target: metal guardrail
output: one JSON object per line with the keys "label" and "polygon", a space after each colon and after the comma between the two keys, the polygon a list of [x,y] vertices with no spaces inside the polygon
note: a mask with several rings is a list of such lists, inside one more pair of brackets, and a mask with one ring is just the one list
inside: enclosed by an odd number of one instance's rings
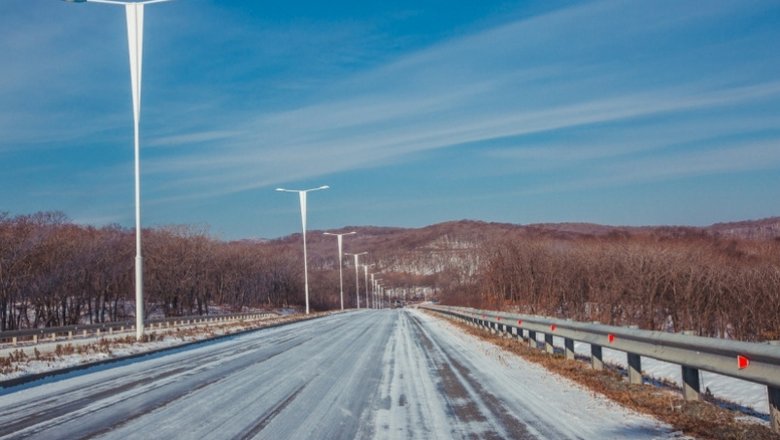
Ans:
{"label": "metal guardrail", "polygon": [[[116,331],[122,331],[134,329],[135,324],[133,320],[93,324],[88,324],[58,327],[54,327],[17,330],[0,332],[0,343],[9,343],[13,345],[26,340],[32,340],[34,344],[45,340],[56,341],[59,336],[64,336],[71,338],[75,335],[82,335],[95,334],[100,335],[104,333],[111,334]],[[230,321],[244,319],[255,319],[265,316],[272,315],[272,313],[242,313],[238,314],[214,315],[193,315],[145,320],[145,325],[150,328],[166,326],[186,325],[207,322],[213,322]]]}
{"label": "metal guardrail", "polygon": [[591,361],[594,368],[603,369],[602,349],[605,347],[627,353],[628,379],[633,383],[642,383],[641,358],[646,357],[681,365],[683,393],[686,400],[698,400],[700,395],[699,370],[708,371],[757,383],[767,386],[772,430],[780,434],[780,346],[767,344],[745,342],[597,324],[536,316],[458,307],[427,305],[421,307],[462,319],[471,324],[486,327],[494,331],[503,332],[525,339],[533,346],[537,346],[537,333],[543,334],[545,350],[553,353],[553,336],[564,338],[564,353],[567,358],[574,359],[574,341],[589,343],[591,348]]}

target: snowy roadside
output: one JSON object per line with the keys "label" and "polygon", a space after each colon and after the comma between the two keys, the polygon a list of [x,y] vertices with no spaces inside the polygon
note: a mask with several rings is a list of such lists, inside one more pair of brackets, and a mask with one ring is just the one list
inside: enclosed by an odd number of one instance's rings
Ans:
{"label": "snowy roadside", "polygon": [[470,396],[477,405],[490,402],[491,395],[498,399],[510,414],[523,419],[530,434],[528,438],[581,438],[692,439],[670,425],[654,417],[618,404],[606,397],[591,390],[564,376],[553,374],[544,367],[479,337],[468,334],[452,322],[414,309],[411,315],[424,323],[431,340],[439,341],[439,346],[433,350],[447,352],[462,365],[467,366],[469,372],[481,389],[475,396]]}
{"label": "snowy roadside", "polygon": [[4,350],[8,353],[0,358],[0,383],[19,378],[115,359],[176,347],[195,342],[203,341],[236,333],[314,318],[331,314],[325,312],[308,315],[290,314],[282,316],[240,321],[194,325],[183,327],[158,329],[147,332],[149,341],[137,342],[133,336],[106,336],[85,341],[65,342],[37,350],[33,347],[32,354],[26,354],[22,349]]}
{"label": "snowy roadside", "polygon": [[[715,397],[738,405],[761,415],[760,419],[768,424],[769,410],[766,386],[743,380],[701,370],[700,375],[701,390],[708,390]],[[681,369],[679,365],[657,360],[645,356],[642,360],[642,370],[643,374],[658,381],[674,384],[678,387],[682,388],[682,378]],[[614,365],[624,369],[627,368],[627,358],[624,352],[610,349],[605,347],[603,351],[603,359],[606,363]],[[575,353],[579,355],[590,356],[590,345],[586,343],[575,342]],[[564,343],[563,338],[554,337],[554,346],[563,348]]]}
{"label": "snowy roadside", "polygon": [[[775,439],[777,435],[770,432],[768,417],[747,415],[751,413],[727,404],[715,405],[704,402],[684,401],[680,392],[664,386],[652,386],[652,380],[644,385],[631,385],[614,369],[592,370],[587,363],[566,361],[562,356],[550,356],[542,350],[529,348],[526,344],[518,344],[515,339],[502,335],[491,334],[480,328],[473,327],[437,314],[441,320],[445,321],[462,333],[470,334],[504,351],[509,357],[519,356],[540,364],[554,374],[570,378],[598,393],[603,394],[621,404],[655,416],[692,435],[722,439]],[[676,370],[675,366],[643,359],[643,371],[664,371],[671,376]],[[745,398],[766,398],[766,389],[747,392],[739,388]],[[611,353],[609,358],[605,349],[605,360],[614,360],[618,366],[624,355],[618,351]],[[726,388],[733,379],[720,376],[713,379],[722,381],[720,390]],[[713,375],[706,379],[706,385],[712,389]]]}

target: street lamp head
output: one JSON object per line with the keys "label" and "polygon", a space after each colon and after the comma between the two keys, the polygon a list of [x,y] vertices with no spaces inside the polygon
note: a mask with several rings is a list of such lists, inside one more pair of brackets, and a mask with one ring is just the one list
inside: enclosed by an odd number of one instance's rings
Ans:
{"label": "street lamp head", "polygon": [[65,2],[76,3],[83,3],[88,1],[86,0],[61,0]]}
{"label": "street lamp head", "polygon": [[357,233],[354,231],[351,232],[345,233],[337,233],[323,232],[324,235],[335,236],[340,236],[353,235]]}
{"label": "street lamp head", "polygon": [[[305,193],[307,192],[321,190],[330,188],[330,187],[326,185],[320,187],[302,190],[295,190],[282,188],[278,188],[274,189],[277,191],[286,192],[292,192]],[[87,0],[90,1],[94,1],[92,0]]]}

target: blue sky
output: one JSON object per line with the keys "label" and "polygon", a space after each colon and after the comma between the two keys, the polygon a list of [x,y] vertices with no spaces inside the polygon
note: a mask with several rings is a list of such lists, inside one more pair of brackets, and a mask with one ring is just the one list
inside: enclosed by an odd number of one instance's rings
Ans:
{"label": "blue sky", "polygon": [[[695,225],[780,215],[780,4],[776,1],[719,1],[473,2],[429,1],[242,2],[180,0],[146,7],[141,132],[144,225],[185,224],[207,225],[221,238],[275,237],[299,230],[297,198],[272,191],[277,186],[302,188],[327,184],[333,188],[309,196],[309,227],[323,229],[354,225],[418,226],[463,218],[516,223],[581,221],[624,225],[679,224]],[[54,0],[2,0],[0,14],[0,210],[15,214],[59,209],[79,223],[133,225],[132,117],[124,11],[119,7],[97,4],[70,4]]]}

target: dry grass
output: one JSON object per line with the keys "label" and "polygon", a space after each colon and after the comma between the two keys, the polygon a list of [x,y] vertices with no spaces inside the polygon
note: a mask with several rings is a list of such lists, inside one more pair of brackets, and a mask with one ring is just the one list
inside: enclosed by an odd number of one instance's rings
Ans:
{"label": "dry grass", "polygon": [[494,335],[485,330],[469,326],[457,320],[436,314],[437,317],[446,319],[468,333],[518,355],[529,361],[539,364],[551,371],[568,378],[631,409],[654,416],[686,434],[702,439],[719,440],[780,440],[780,435],[772,433],[768,427],[759,424],[736,419],[741,414],[704,402],[695,402],[685,401],[679,393],[650,385],[637,385],[628,383],[619,372],[607,369],[600,371],[593,370],[586,362],[565,359],[561,354],[550,355],[541,350],[533,349],[516,339]]}

